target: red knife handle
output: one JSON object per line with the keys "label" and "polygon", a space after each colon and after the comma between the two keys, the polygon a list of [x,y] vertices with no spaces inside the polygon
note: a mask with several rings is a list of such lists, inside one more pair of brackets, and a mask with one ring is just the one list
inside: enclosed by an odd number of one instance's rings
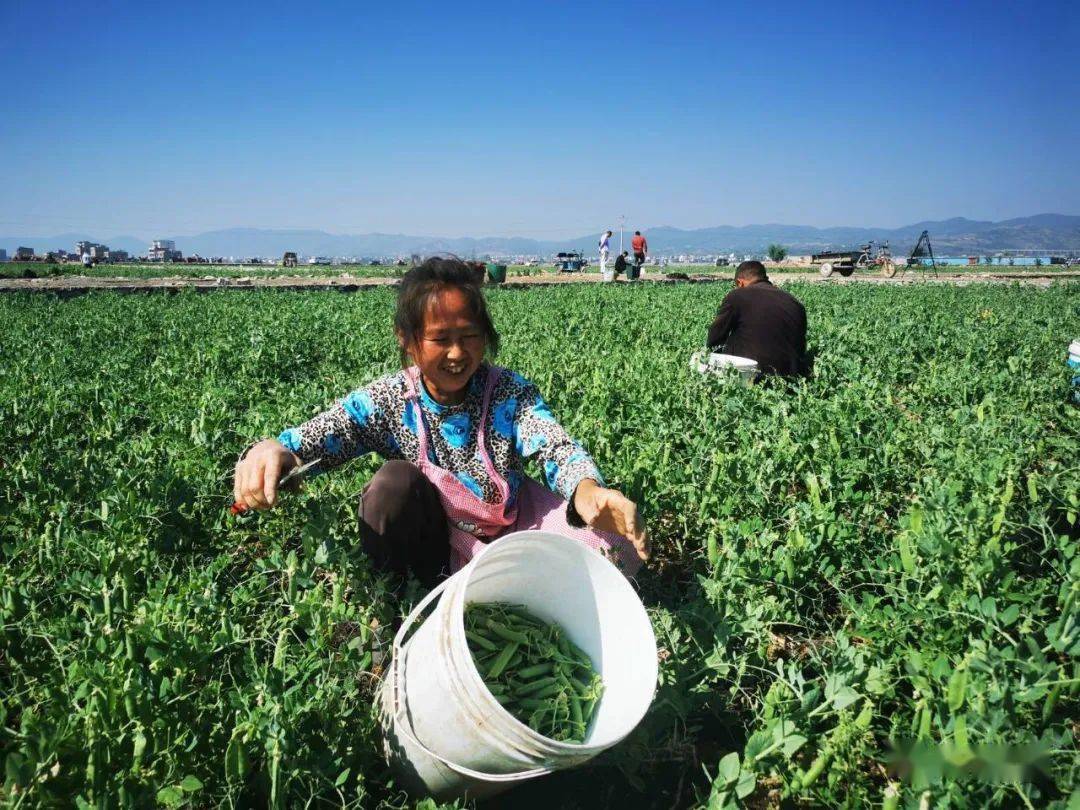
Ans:
{"label": "red knife handle", "polygon": [[247,511],[248,509],[247,505],[239,501],[237,501],[232,504],[230,508],[230,514],[235,515],[241,514]]}

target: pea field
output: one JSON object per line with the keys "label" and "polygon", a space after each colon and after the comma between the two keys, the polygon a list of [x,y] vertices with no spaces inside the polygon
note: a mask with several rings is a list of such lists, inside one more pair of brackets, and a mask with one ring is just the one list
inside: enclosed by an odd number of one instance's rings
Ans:
{"label": "pea field", "polygon": [[[689,372],[726,285],[580,285],[487,293],[503,342],[497,361],[534,380],[560,420],[594,455],[608,480],[638,502],[654,539],[654,557],[636,579],[659,645],[660,675],[653,707],[632,736],[585,767],[537,780],[489,803],[496,807],[1076,807],[1080,802],[1080,412],[1071,401],[1065,347],[1080,334],[1080,286],[788,285],[807,307],[816,374],[807,382],[740,387]],[[391,325],[395,291],[387,287],[353,294],[262,291],[132,295],[97,293],[71,299],[15,294],[0,297],[0,803],[8,807],[412,807],[384,763],[374,699],[395,625],[424,592],[373,571],[356,543],[357,494],[380,463],[367,457],[313,480],[271,512],[237,518],[228,513],[236,455],[252,441],[299,423],[398,363]]]}

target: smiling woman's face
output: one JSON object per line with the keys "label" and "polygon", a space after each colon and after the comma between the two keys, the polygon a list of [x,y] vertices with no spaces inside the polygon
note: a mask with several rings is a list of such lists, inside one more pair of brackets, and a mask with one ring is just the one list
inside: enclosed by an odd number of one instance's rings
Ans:
{"label": "smiling woman's face", "polygon": [[438,291],[430,300],[425,316],[423,326],[412,345],[406,347],[409,357],[419,368],[428,391],[439,404],[455,404],[463,401],[468,383],[484,358],[486,347],[486,337],[483,327],[474,319],[466,296],[458,289],[451,287]]}

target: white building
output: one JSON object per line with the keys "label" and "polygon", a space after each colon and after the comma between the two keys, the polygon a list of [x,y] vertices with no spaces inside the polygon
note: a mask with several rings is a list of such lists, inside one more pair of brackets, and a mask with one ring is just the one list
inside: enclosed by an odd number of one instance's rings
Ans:
{"label": "white building", "polygon": [[76,245],[75,255],[79,257],[89,254],[92,257],[96,256],[100,258],[108,248],[104,245],[88,241],[78,241]]}
{"label": "white building", "polygon": [[148,259],[151,261],[165,261],[178,260],[182,258],[181,252],[176,250],[174,240],[154,240],[148,252]]}

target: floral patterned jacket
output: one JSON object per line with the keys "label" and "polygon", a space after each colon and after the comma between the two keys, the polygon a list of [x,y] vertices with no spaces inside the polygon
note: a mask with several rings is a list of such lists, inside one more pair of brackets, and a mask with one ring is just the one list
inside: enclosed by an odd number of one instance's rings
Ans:
{"label": "floral patterned jacket", "polygon": [[[470,380],[465,401],[456,405],[440,405],[420,386],[421,414],[407,398],[404,371],[388,374],[347,395],[328,410],[301,425],[284,430],[277,439],[306,462],[322,458],[315,470],[322,473],[360,455],[374,452],[387,459],[419,460],[418,423],[422,418],[428,427],[430,460],[450,472],[486,503],[496,503],[500,495],[477,451],[483,393],[492,367],[484,362]],[[494,389],[486,423],[482,426],[494,468],[509,482],[511,506],[523,479],[524,460],[537,455],[548,487],[569,500],[582,479],[592,478],[602,485],[603,480],[591,456],[559,424],[534,385],[516,373],[504,369]]]}

